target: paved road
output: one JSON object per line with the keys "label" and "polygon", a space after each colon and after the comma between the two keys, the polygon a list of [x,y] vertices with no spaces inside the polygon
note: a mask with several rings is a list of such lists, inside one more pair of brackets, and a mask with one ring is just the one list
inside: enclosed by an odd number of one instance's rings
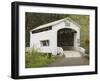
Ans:
{"label": "paved road", "polygon": [[48,65],[48,67],[62,66],[76,66],[85,65],[89,65],[89,61],[88,58],[84,57],[72,57],[70,58],[66,58],[59,60],[57,60],[57,61],[53,63]]}

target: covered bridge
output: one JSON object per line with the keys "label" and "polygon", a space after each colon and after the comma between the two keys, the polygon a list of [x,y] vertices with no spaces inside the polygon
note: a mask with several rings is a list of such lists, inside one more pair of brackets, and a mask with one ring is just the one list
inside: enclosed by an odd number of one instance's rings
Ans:
{"label": "covered bridge", "polygon": [[[54,54],[52,55],[63,54],[64,52],[65,51],[72,50],[76,50],[82,52],[86,51],[83,49],[85,48],[80,47],[80,25],[73,21],[73,20],[69,18],[65,18],[60,20],[59,20],[46,24],[42,25],[31,30],[30,31],[30,47],[33,48],[39,49],[40,52],[49,53]],[[81,56],[79,55],[75,54],[77,55],[73,55],[77,57],[77,56]]]}

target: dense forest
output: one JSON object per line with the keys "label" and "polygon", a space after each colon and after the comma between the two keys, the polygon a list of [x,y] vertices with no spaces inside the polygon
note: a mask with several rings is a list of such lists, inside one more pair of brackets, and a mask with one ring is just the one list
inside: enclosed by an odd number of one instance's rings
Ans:
{"label": "dense forest", "polygon": [[25,33],[26,31],[25,36],[25,46],[28,47],[29,47],[30,35],[29,31],[32,29],[44,24],[58,20],[64,18],[69,17],[73,20],[79,24],[80,24],[81,28],[80,29],[80,37],[81,41],[80,39],[81,45],[81,46],[85,48],[87,53],[89,53],[89,16],[87,15],[78,15],[64,14],[58,14],[44,13],[36,13],[26,12],[25,15]]}

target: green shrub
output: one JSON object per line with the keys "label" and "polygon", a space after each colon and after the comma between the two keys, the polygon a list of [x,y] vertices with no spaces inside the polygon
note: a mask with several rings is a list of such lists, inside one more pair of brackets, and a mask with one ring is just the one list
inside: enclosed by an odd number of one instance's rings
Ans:
{"label": "green shrub", "polygon": [[89,54],[89,40],[87,39],[86,38],[85,43],[86,54]]}
{"label": "green shrub", "polygon": [[38,52],[38,50],[32,49],[31,52],[29,51],[25,53],[25,67],[27,68],[40,67],[49,66],[47,65],[55,61],[55,58],[53,57],[49,58],[48,55],[49,54],[43,53]]}

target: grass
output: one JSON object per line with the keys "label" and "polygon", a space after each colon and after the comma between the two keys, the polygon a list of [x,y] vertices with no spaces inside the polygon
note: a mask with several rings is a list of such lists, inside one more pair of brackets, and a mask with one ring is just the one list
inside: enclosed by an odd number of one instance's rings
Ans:
{"label": "grass", "polygon": [[37,51],[39,50],[35,50],[33,48],[31,52],[29,51],[25,53],[25,67],[28,68],[42,67],[45,67],[49,65],[49,64],[54,62],[57,58],[58,57],[51,57],[53,56],[49,57],[48,58],[48,54],[44,53],[41,53]]}

